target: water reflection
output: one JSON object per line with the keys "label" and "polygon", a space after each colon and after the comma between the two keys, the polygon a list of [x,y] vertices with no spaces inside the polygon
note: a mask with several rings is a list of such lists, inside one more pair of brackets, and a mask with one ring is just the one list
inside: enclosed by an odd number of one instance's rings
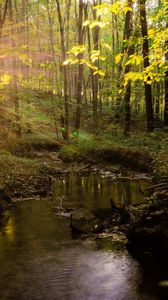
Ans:
{"label": "water reflection", "polygon": [[[73,240],[72,238],[68,220],[55,215],[52,209],[53,202],[46,199],[39,201],[29,201],[21,203],[17,203],[10,213],[10,217],[6,221],[0,228],[0,264],[1,268],[0,277],[0,299],[5,300],[113,300],[157,300],[165,298],[156,297],[152,290],[148,291],[148,278],[143,278],[143,271],[137,261],[130,256],[123,244],[113,242],[110,238],[103,240],[88,239],[84,240]],[[106,178],[106,185],[101,177],[67,177],[57,182],[54,189],[55,196],[65,196],[69,203],[76,201],[81,205],[85,205],[91,208],[96,205],[100,207],[110,203],[104,199],[111,197],[111,192],[113,192],[113,198],[120,191],[119,197],[121,197],[121,182],[113,185],[110,178]],[[131,201],[135,201],[137,197],[132,195],[132,185],[128,188],[131,195]],[[142,282],[144,287],[141,291]],[[122,192],[124,192],[124,185]]]}
{"label": "water reflection", "polygon": [[144,197],[140,191],[141,191],[147,186],[148,182],[142,179],[137,180],[119,179],[119,178],[114,180],[112,176],[105,177],[98,175],[82,176],[72,175],[68,175],[65,177],[55,181],[54,186],[54,199],[58,198],[62,196],[67,196],[71,203],[75,203],[79,207],[84,206],[88,208],[110,207],[110,198],[113,198],[116,204],[120,206],[124,204],[126,205],[138,203],[145,201]]}
{"label": "water reflection", "polygon": [[[138,265],[128,254],[125,249],[120,249],[108,252],[107,247],[110,251],[110,243],[102,252],[100,244],[98,246],[95,241],[87,240],[83,241],[77,240],[72,240],[69,227],[65,220],[55,216],[51,209],[52,204],[48,201],[32,202],[19,203],[11,213],[11,218],[1,230],[0,241],[0,263],[1,267],[0,278],[0,299],[35,300],[41,299],[46,300],[64,299],[75,300],[79,299],[83,300],[91,299],[95,300],[110,299],[116,300],[127,299],[132,300],[141,299],[136,290],[140,274],[138,270]],[[13,239],[8,233],[12,232]]]}

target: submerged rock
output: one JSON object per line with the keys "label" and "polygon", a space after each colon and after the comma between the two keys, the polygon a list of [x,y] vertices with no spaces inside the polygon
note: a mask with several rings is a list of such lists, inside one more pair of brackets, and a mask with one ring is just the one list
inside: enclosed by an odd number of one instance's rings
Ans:
{"label": "submerged rock", "polygon": [[72,212],[71,217],[70,223],[72,230],[73,230],[80,233],[93,233],[100,232],[102,229],[102,223],[100,219],[96,218],[96,216],[91,212],[86,209],[82,208]]}
{"label": "submerged rock", "polygon": [[69,219],[70,218],[72,213],[74,210],[75,209],[69,208],[63,208],[62,206],[62,208],[59,206],[55,207],[53,207],[53,209],[56,215],[64,217]]}
{"label": "submerged rock", "polygon": [[95,209],[90,212],[89,210],[82,208],[72,212],[71,217],[70,225],[73,230],[78,232],[87,234],[101,232],[106,229],[110,230],[111,229],[118,225],[122,225],[126,223],[130,219],[130,215],[127,211],[123,209],[118,207],[114,204],[111,208],[99,208]]}

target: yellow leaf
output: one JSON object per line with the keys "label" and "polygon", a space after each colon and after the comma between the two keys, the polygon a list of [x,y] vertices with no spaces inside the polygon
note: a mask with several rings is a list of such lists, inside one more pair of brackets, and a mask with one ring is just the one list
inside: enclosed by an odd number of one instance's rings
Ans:
{"label": "yellow leaf", "polygon": [[103,46],[110,51],[111,51],[111,47],[108,43],[104,43]]}
{"label": "yellow leaf", "polygon": [[101,70],[96,70],[93,74],[93,75],[97,75],[97,74],[103,77],[104,75],[105,77],[105,73]]}
{"label": "yellow leaf", "polygon": [[77,59],[75,59],[71,61],[71,64],[78,64],[79,62],[79,60]]}
{"label": "yellow leaf", "polygon": [[102,22],[98,21],[94,21],[90,23],[90,27],[91,29],[97,26],[101,28],[104,28],[107,24],[108,26],[109,22]]}
{"label": "yellow leaf", "polygon": [[66,60],[63,62],[63,65],[67,65],[72,62],[72,59],[70,58]]}
{"label": "yellow leaf", "polygon": [[123,57],[123,53],[119,53],[115,58],[115,61],[117,64],[120,63]]}
{"label": "yellow leaf", "polygon": [[149,28],[151,29],[148,29],[148,36],[151,37],[153,36],[155,32],[153,28]]}
{"label": "yellow leaf", "polygon": [[12,76],[7,75],[9,74],[5,74],[1,76],[1,83],[4,87],[4,85],[8,85],[10,82],[12,78]]}
{"label": "yellow leaf", "polygon": [[84,23],[83,21],[83,27],[88,26],[90,23],[89,19],[88,21],[87,19]]}

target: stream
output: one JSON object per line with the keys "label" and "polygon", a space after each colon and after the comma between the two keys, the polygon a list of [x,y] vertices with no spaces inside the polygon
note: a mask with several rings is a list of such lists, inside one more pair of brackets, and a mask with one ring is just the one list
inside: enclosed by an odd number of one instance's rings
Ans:
{"label": "stream", "polygon": [[0,277],[0,299],[5,300],[9,299],[14,300],[105,300],[151,300],[166,299],[164,294],[159,287],[156,279],[157,268],[150,268],[148,276],[145,271],[146,265],[140,265],[138,261],[132,258],[121,241],[114,241],[110,238],[102,239],[85,238],[75,239],[72,236],[69,224],[69,220],[61,216],[55,215],[53,207],[58,205],[62,200],[63,205],[74,208],[85,207],[89,209],[101,207],[110,207],[109,199],[113,198],[118,205],[122,205],[123,201],[126,205],[133,204],[146,201],[140,191],[144,189],[148,183],[147,179],[138,179],[134,180],[120,179],[105,174],[103,175],[93,175],[85,176],[69,175],[55,179],[53,186],[53,194],[51,199],[45,198],[38,201],[33,200],[16,203],[7,214],[6,218],[0,228],[0,264],[1,268]]}

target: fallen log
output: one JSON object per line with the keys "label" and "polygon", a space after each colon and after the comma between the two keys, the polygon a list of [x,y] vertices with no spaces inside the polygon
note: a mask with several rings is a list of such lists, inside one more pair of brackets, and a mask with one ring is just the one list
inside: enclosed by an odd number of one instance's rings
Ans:
{"label": "fallen log", "polygon": [[163,183],[161,183],[153,185],[144,189],[144,191],[148,191],[153,190],[156,188],[163,187],[167,186],[167,182]]}

